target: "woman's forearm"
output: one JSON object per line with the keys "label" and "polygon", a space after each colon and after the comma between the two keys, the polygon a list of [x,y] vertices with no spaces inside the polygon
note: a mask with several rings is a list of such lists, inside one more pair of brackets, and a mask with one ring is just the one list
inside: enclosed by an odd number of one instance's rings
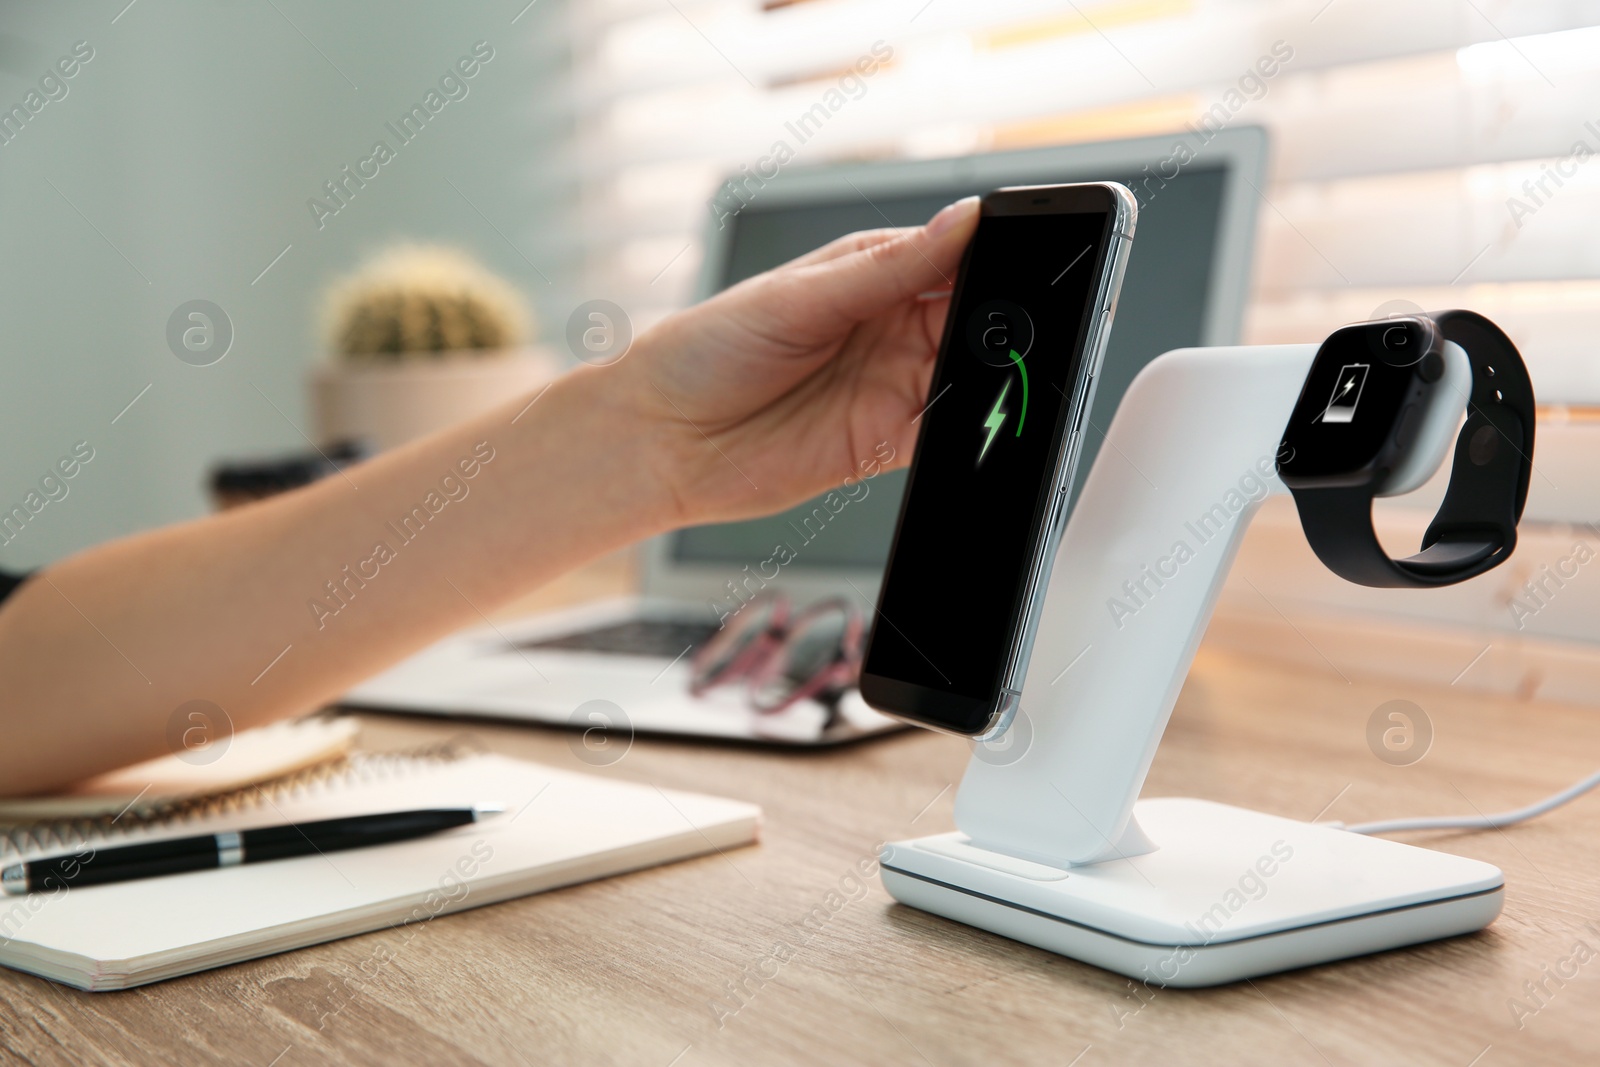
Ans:
{"label": "woman's forearm", "polygon": [[654,472],[652,431],[616,396],[605,371],[587,367],[558,381],[543,396],[516,398],[495,411],[274,500],[108,544],[60,561],[31,578],[0,609],[0,795],[37,792],[165,752],[168,720],[186,701],[205,700],[222,707],[238,730],[316,708],[384,666],[456,629],[472,623],[565,570],[670,525],[682,516]]}

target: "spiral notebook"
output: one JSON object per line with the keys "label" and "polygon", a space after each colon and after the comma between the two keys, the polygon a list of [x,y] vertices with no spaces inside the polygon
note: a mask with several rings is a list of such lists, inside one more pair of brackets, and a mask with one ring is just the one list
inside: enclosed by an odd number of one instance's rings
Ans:
{"label": "spiral notebook", "polygon": [[759,833],[760,809],[753,804],[578,773],[499,756],[448,749],[402,755],[358,755],[268,784],[123,814],[58,820],[0,830],[0,862],[160,838],[408,808],[496,803],[506,814],[431,837],[369,848],[99,886],[67,887],[23,897],[0,897],[0,964],[90,991],[123,989],[361,933],[424,921],[456,911],[751,843]]}
{"label": "spiral notebook", "polygon": [[163,803],[222,793],[283,777],[294,772],[343,757],[353,749],[359,726],[354,718],[313,716],[231,733],[223,745],[213,749],[189,749],[104,773],[54,795],[0,799],[0,825],[120,813],[134,805]]}

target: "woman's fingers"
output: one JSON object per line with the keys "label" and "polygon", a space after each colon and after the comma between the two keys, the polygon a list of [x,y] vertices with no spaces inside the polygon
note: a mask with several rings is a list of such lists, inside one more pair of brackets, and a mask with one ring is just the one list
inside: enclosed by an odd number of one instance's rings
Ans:
{"label": "woman's fingers", "polygon": [[783,271],[787,316],[792,322],[796,314],[813,317],[819,326],[842,319],[847,322],[862,322],[918,295],[950,285],[977,221],[978,199],[969,198],[946,207],[924,226],[889,232],[888,236],[825,260]]}
{"label": "woman's fingers", "polygon": [[840,237],[789,262],[785,267],[800,267],[828,261],[884,242],[904,233],[915,231],[917,227],[886,228],[858,231]]}

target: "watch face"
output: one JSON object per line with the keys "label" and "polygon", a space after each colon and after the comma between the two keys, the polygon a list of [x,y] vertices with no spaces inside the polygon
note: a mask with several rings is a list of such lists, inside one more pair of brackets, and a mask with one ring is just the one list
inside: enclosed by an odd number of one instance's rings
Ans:
{"label": "watch face", "polygon": [[1358,484],[1372,477],[1408,405],[1419,398],[1424,379],[1421,374],[1438,363],[1441,341],[1432,320],[1416,318],[1394,318],[1344,327],[1332,334],[1320,347],[1285,432],[1277,461],[1280,475],[1291,486]]}

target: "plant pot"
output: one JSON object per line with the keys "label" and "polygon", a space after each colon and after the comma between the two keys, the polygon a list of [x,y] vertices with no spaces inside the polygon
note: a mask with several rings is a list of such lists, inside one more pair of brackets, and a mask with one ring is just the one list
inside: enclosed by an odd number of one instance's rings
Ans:
{"label": "plant pot", "polygon": [[539,389],[563,371],[563,362],[548,348],[522,348],[494,352],[446,352],[389,363],[352,364],[328,361],[314,368],[311,380],[312,399],[318,442],[363,438],[380,451],[399,445]]}

